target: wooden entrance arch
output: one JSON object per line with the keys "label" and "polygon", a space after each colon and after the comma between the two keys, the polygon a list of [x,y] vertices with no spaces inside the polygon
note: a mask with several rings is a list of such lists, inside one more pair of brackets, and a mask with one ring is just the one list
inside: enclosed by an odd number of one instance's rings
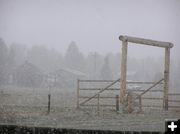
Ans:
{"label": "wooden entrance arch", "polygon": [[123,41],[122,42],[122,48],[121,65],[121,70],[120,87],[120,103],[123,104],[125,100],[126,82],[127,64],[127,58],[128,42],[139,44],[147,45],[152,46],[165,48],[165,54],[164,71],[164,98],[163,96],[164,108],[166,110],[168,110],[168,99],[169,81],[169,77],[170,55],[170,48],[174,47],[173,46],[173,43],[167,42],[158,41],[147,39],[140,38],[127,36],[121,35],[120,37],[119,35],[119,40]]}

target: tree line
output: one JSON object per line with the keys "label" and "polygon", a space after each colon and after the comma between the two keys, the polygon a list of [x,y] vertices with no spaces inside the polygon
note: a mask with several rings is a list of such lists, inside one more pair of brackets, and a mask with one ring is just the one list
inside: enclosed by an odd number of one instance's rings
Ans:
{"label": "tree line", "polygon": [[[104,55],[100,54],[97,52],[90,52],[85,55],[79,50],[78,46],[75,41],[71,41],[64,55],[61,54],[58,50],[52,49],[42,45],[36,45],[29,48],[25,45],[17,44],[19,43],[14,43],[10,45],[7,45],[4,40],[0,37],[0,85],[5,85],[9,79],[10,74],[12,74],[14,70],[20,66],[27,61],[35,66],[40,69],[43,73],[47,74],[57,70],[61,68],[67,68],[78,71],[82,72],[87,75],[85,75],[85,79],[105,79],[109,80],[116,79],[120,77],[120,65],[121,53],[108,53]],[[154,59],[151,57],[145,57],[141,59],[136,59],[138,58],[128,56],[128,70],[127,75],[129,80],[144,81],[154,81],[158,79],[163,77],[163,61],[162,63],[163,58]],[[180,72],[179,70],[180,66],[180,62],[176,63],[173,63],[171,70],[172,70],[172,79],[171,85],[173,88],[177,88],[179,86],[178,79],[180,79]]]}

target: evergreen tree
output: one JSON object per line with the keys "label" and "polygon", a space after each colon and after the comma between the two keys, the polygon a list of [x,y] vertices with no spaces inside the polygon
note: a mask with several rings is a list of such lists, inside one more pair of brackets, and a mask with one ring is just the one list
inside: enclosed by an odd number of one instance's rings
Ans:
{"label": "evergreen tree", "polygon": [[23,64],[27,59],[26,60],[27,56],[26,58],[27,54],[27,50],[26,46],[21,44],[14,43],[10,45],[8,55],[8,60],[9,64],[15,67]]}
{"label": "evergreen tree", "polygon": [[99,73],[102,67],[103,61],[103,56],[96,52],[90,52],[87,57],[86,60],[86,72],[88,75],[88,79],[99,79],[100,73]]}
{"label": "evergreen tree", "polygon": [[63,66],[63,59],[60,53],[53,49],[50,50],[44,46],[40,45],[42,46],[34,46],[29,50],[28,54],[27,58],[28,56],[28,61],[39,68],[41,70],[46,73],[49,73],[54,71],[58,69]]}
{"label": "evergreen tree", "polygon": [[74,41],[72,41],[69,46],[66,52],[65,57],[65,62],[67,67],[73,69],[81,71],[84,71],[84,57],[82,53],[80,52],[79,51],[78,47]]}
{"label": "evergreen tree", "polygon": [[113,79],[112,72],[110,67],[109,60],[109,59],[107,55],[104,60],[104,63],[101,70],[101,74],[99,75],[101,75],[101,79],[105,80],[109,80]]}
{"label": "evergreen tree", "polygon": [[5,84],[7,80],[7,71],[8,73],[7,66],[7,60],[8,48],[6,44],[5,43],[1,37],[0,40],[0,85],[3,84]]}

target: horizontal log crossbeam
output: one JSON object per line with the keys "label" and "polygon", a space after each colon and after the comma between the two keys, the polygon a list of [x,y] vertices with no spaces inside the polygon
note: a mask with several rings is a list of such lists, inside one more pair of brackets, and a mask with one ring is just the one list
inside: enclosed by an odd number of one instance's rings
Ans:
{"label": "horizontal log crossbeam", "polygon": [[120,37],[119,35],[119,40],[126,42],[136,43],[137,44],[141,44],[153,46],[167,48],[172,48],[174,46],[173,43],[167,42],[159,41],[148,39],[133,37],[129,36],[125,36],[121,35]]}

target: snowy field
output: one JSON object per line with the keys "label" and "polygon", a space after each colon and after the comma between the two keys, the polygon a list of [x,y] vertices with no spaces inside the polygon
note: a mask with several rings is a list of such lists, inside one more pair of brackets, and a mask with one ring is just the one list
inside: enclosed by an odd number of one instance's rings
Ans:
{"label": "snowy field", "polygon": [[[88,129],[116,130],[127,131],[164,131],[164,119],[175,119],[180,118],[180,110],[171,110],[167,112],[162,110],[154,109],[143,109],[143,112],[140,114],[127,114],[117,113],[114,108],[108,109],[110,108],[100,108],[99,116],[96,107],[88,108],[83,107],[79,109],[76,109],[76,94],[75,89],[69,90],[65,90],[56,89],[50,91],[45,89],[37,89],[14,88],[7,87],[1,88],[0,99],[0,124],[11,124],[32,126],[51,127],[65,128]],[[51,93],[51,111],[49,115],[47,114],[48,94]]]}

